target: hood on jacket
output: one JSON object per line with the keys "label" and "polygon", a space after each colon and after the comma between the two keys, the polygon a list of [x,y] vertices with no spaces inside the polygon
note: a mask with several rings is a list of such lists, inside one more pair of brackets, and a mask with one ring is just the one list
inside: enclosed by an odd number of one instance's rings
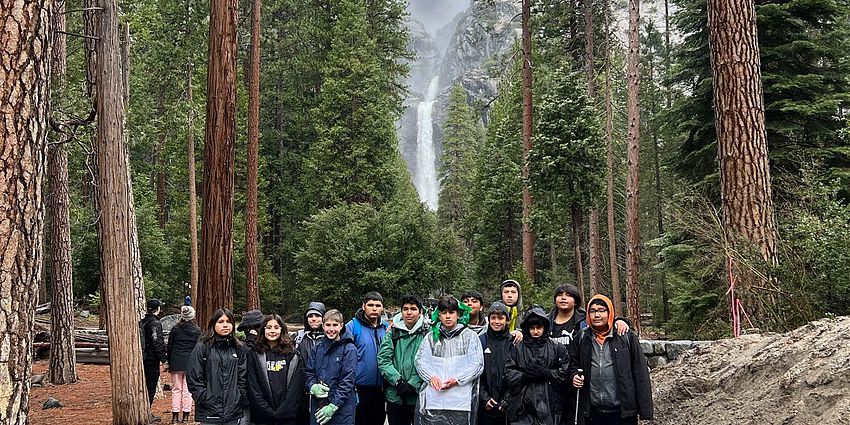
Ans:
{"label": "hood on jacket", "polygon": [[543,337],[548,337],[550,332],[551,324],[548,315],[543,308],[538,305],[532,305],[522,316],[520,327],[523,333],[524,338],[530,338],[530,326],[534,323],[540,322],[544,327]]}
{"label": "hood on jacket", "polygon": [[[373,327],[369,319],[365,315],[365,311],[361,308],[357,310],[354,316],[354,320],[358,320],[363,326],[369,328],[373,328]],[[388,324],[384,320],[382,315],[379,319],[377,327],[388,327]]]}
{"label": "hood on jacket", "polygon": [[394,314],[393,321],[393,328],[398,329],[409,334],[414,333],[423,328],[425,320],[424,315],[420,314],[419,318],[412,328],[408,329],[401,312]]}
{"label": "hood on jacket", "polygon": [[330,345],[339,343],[343,344],[346,343],[350,343],[354,344],[354,337],[347,330],[345,326],[342,326],[339,335],[339,339],[333,341],[329,339],[326,336],[320,340],[325,341]]}
{"label": "hood on jacket", "polygon": [[501,283],[499,290],[499,299],[501,299],[501,293],[503,288],[507,286],[516,286],[518,294],[516,305],[513,307],[522,308],[522,291],[521,284],[517,281],[513,279],[506,279]]}
{"label": "hood on jacket", "polygon": [[[587,311],[590,311],[590,307],[596,300],[600,300],[607,306],[609,314],[607,322],[609,332],[613,327],[615,315],[614,307],[612,301],[608,297],[598,294],[593,296],[590,300],[587,305]],[[592,329],[591,321],[591,317],[588,313],[586,320],[588,327]]]}
{"label": "hood on jacket", "polygon": [[310,302],[304,314],[304,327],[305,331],[309,332],[310,328],[306,317],[312,313],[318,313],[322,318],[327,311],[326,307],[323,303],[319,302]]}

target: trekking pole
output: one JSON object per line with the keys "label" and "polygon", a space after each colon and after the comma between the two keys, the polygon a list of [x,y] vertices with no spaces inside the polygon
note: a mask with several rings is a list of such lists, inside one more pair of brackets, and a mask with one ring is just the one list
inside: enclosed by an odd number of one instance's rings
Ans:
{"label": "trekking pole", "polygon": [[[579,409],[580,395],[581,391],[581,387],[577,388],[575,412],[574,425],[578,425]],[[576,376],[583,376],[583,370],[578,368]]]}

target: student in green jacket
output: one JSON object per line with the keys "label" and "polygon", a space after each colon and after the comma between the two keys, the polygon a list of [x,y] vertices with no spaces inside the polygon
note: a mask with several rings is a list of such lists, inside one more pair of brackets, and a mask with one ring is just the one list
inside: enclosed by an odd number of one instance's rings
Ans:
{"label": "student in green jacket", "polygon": [[419,298],[414,295],[407,295],[402,298],[402,311],[395,315],[392,328],[382,342],[378,355],[378,368],[388,385],[385,389],[385,396],[387,403],[388,425],[412,425],[414,420],[414,414],[419,390],[423,382],[417,372],[414,362],[420,346],[427,332],[422,311],[422,304]]}

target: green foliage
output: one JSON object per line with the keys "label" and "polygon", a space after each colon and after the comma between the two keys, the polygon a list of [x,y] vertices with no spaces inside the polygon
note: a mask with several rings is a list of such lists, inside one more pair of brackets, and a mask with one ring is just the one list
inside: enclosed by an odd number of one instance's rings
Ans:
{"label": "green foliage", "polygon": [[472,251],[474,256],[475,279],[479,285],[498,285],[521,258],[521,239],[520,234],[522,214],[521,198],[522,194],[522,147],[521,142],[522,126],[521,85],[517,82],[518,72],[504,76],[500,84],[500,94],[493,105],[485,140],[477,160],[475,175],[476,181],[471,197],[471,210],[476,212]]}
{"label": "green foliage", "polygon": [[371,290],[378,290],[386,298],[388,306],[394,304],[403,294],[412,293],[427,296],[438,294],[449,288],[461,277],[461,264],[454,254],[452,241],[446,240],[438,229],[435,216],[418,203],[395,200],[386,204],[379,210],[369,204],[341,204],[333,208],[322,210],[307,221],[303,248],[297,254],[299,286],[296,295],[302,304],[312,300],[322,300],[330,307],[340,308],[349,316],[359,305],[360,296]]}
{"label": "green foliage", "polygon": [[472,242],[472,220],[470,208],[470,197],[475,179],[475,171],[476,155],[480,149],[483,137],[479,121],[473,110],[467,103],[466,92],[457,84],[452,91],[446,111],[446,117],[443,127],[443,151],[440,172],[440,191],[438,217],[441,224],[449,225],[456,230],[467,246]]}
{"label": "green foliage", "polygon": [[323,67],[324,81],[316,113],[321,119],[316,123],[317,139],[310,147],[308,161],[309,183],[322,208],[342,202],[365,202],[379,205],[395,194],[398,170],[392,160],[398,155],[396,148],[395,122],[398,117],[397,93],[388,91],[382,75],[381,62],[376,54],[377,42],[371,37],[365,4],[358,0],[343,0],[337,3],[335,20],[330,35],[330,51]]}
{"label": "green foliage", "polygon": [[560,66],[546,76],[542,88],[538,93],[536,129],[533,140],[533,148],[529,155],[531,189],[536,203],[536,213],[556,222],[566,223],[570,208],[575,205],[583,207],[592,204],[602,193],[605,164],[605,153],[598,115],[588,100],[586,90],[580,82],[580,76]]}

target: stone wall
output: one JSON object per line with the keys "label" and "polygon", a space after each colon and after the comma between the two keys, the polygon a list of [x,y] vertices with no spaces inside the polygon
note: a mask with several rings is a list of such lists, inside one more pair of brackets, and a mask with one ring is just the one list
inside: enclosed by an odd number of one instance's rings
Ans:
{"label": "stone wall", "polygon": [[658,366],[665,365],[676,360],[686,351],[701,345],[709,343],[704,341],[676,340],[672,341],[660,340],[640,340],[641,347],[647,359],[648,366],[652,369]]}

